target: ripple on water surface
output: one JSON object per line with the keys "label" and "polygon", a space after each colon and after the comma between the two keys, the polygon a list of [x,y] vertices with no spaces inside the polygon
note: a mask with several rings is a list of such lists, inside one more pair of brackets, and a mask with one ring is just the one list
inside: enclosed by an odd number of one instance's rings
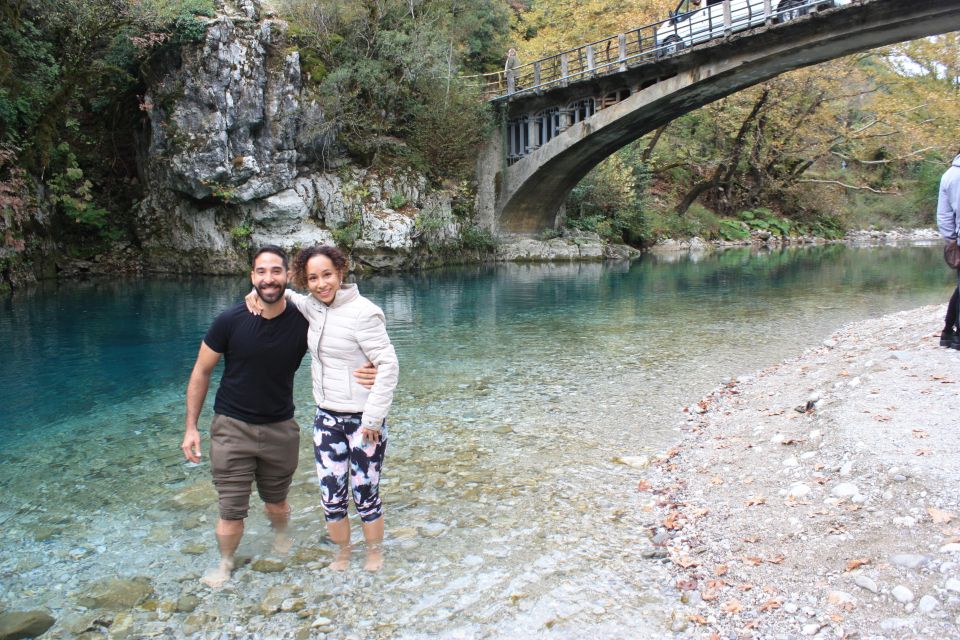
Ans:
{"label": "ripple on water surface", "polygon": [[[301,440],[301,464],[291,492],[297,544],[282,573],[263,573],[253,564],[238,570],[234,588],[211,595],[194,580],[214,559],[215,500],[207,464],[185,466],[178,447],[182,432],[184,387],[200,340],[214,313],[240,298],[249,285],[245,278],[80,283],[23,294],[4,302],[0,338],[9,358],[0,377],[3,416],[0,461],[0,524],[4,532],[2,605],[13,609],[49,606],[59,618],[78,612],[77,595],[101,577],[148,575],[162,605],[195,594],[201,599],[194,613],[134,611],[141,632],[183,636],[191,628],[228,631],[237,637],[290,636],[321,615],[339,632],[368,637],[663,637],[673,597],[661,566],[642,559],[647,523],[635,485],[643,471],[611,462],[616,457],[645,455],[669,445],[684,405],[695,401],[726,376],[747,372],[813,345],[840,323],[945,299],[950,285],[936,248],[854,250],[834,247],[759,255],[736,251],[694,260],[646,260],[629,265],[504,265],[372,278],[360,282],[362,291],[384,308],[403,367],[392,416],[383,490],[387,507],[387,566],[375,577],[359,572],[361,552],[346,575],[322,570],[332,555],[323,533],[307,432]],[[268,524],[254,507],[240,553],[253,558],[269,556]],[[264,616],[260,610],[280,594],[303,600],[311,616],[301,620],[294,609]],[[312,421],[307,363],[297,379],[298,421],[306,427]],[[201,424],[209,425],[210,399]]]}

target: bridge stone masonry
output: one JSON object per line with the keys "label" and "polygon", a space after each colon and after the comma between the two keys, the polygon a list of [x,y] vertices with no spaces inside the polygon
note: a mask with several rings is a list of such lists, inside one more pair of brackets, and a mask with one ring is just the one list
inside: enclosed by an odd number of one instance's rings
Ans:
{"label": "bridge stone masonry", "polygon": [[[688,47],[655,45],[654,24],[521,67],[509,78],[496,78],[491,97],[501,123],[478,157],[478,210],[482,224],[498,235],[511,234],[531,235],[555,226],[569,192],[595,166],[622,147],[687,112],[788,71],[889,44],[960,30],[960,0],[850,0],[842,6],[811,0],[800,12],[778,13],[775,0],[747,0],[765,12],[759,26],[738,33],[730,30],[731,0],[723,0],[723,18],[727,25],[720,37]],[[803,0],[788,0],[793,7]]]}

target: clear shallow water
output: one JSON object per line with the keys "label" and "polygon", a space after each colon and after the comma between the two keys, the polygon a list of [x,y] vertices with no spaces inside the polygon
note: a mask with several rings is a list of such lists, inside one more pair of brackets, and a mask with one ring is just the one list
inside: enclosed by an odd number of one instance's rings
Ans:
{"label": "clear shallow water", "polygon": [[[49,606],[58,618],[80,611],[74,594],[104,576],[149,576],[160,603],[194,593],[202,598],[188,625],[186,613],[134,612],[144,635],[169,629],[175,637],[226,629],[235,637],[290,636],[313,620],[288,612],[265,616],[258,609],[270,588],[291,587],[311,611],[333,619],[336,637],[637,637],[664,636],[671,604],[662,568],[639,556],[648,546],[635,483],[642,472],[612,462],[616,456],[648,454],[671,444],[682,406],[693,403],[725,377],[745,373],[800,352],[846,322],[947,299],[951,282],[937,247],[854,249],[836,246],[753,255],[737,249],[697,260],[653,258],[627,264],[499,265],[365,279],[360,290],[384,308],[402,366],[385,468],[388,540],[386,569],[377,576],[362,575],[358,563],[344,576],[322,570],[331,555],[322,528],[307,436],[302,439],[301,464],[292,494],[298,551],[281,574],[239,570],[234,589],[211,595],[194,580],[216,558],[211,526],[217,515],[207,465],[186,467],[178,447],[182,432],[184,387],[201,338],[212,316],[249,290],[245,278],[97,281],[42,288],[0,302],[0,340],[5,358],[0,378],[0,603],[11,609]],[[253,508],[241,553],[257,558],[269,551],[264,518]],[[297,379],[298,420],[305,428],[312,421],[307,361]],[[212,395],[201,423],[208,426]]]}

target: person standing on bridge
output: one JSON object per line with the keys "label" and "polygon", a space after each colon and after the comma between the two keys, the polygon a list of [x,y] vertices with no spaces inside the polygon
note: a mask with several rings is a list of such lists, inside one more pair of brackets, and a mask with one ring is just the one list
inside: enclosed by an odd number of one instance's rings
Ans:
{"label": "person standing on bridge", "polygon": [[516,82],[517,72],[516,70],[519,66],[519,62],[516,49],[512,47],[508,50],[504,68],[504,76],[506,80],[507,90],[508,93],[513,93],[516,89]]}
{"label": "person standing on bridge", "polygon": [[[960,152],[959,150],[951,165],[941,178],[939,193],[937,213],[937,220],[940,233],[946,242],[956,244],[960,227]],[[959,295],[956,288],[948,308],[944,329],[941,335],[941,345],[960,350],[960,332],[954,330],[958,322],[956,301]],[[960,269],[958,269],[958,289],[960,289]]]}

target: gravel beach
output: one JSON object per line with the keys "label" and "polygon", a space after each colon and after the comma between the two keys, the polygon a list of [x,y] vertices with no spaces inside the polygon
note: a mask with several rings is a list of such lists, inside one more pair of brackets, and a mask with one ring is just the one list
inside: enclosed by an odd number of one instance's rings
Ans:
{"label": "gravel beach", "polygon": [[691,638],[960,638],[960,424],[960,352],[938,346],[944,306],[929,306],[847,326],[799,357],[723,384],[696,405],[688,407],[679,444],[659,455],[642,475],[637,488],[654,545],[652,557],[666,563],[674,574],[681,602],[674,615],[673,632]]}

